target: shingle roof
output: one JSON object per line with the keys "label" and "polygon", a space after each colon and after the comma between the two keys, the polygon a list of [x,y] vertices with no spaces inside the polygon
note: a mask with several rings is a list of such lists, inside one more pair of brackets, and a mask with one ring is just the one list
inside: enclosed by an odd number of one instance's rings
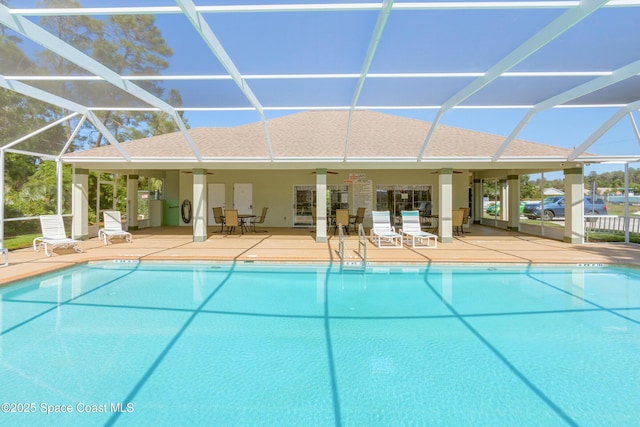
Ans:
{"label": "shingle roof", "polygon": [[[418,158],[431,124],[423,121],[370,111],[354,111],[349,129],[349,111],[330,111],[303,112],[268,120],[267,127],[274,158],[278,159],[297,158],[343,158],[347,148],[347,158],[382,158],[390,160],[400,158]],[[262,123],[258,122],[229,128],[197,128],[188,130],[204,159],[270,159],[269,148]],[[474,157],[485,158],[493,156],[504,141],[506,137],[443,125],[439,125],[425,151],[425,158],[450,157]],[[135,159],[181,159],[194,158],[194,154],[181,132],[173,133],[125,142],[120,145]],[[508,157],[567,157],[571,151],[567,149],[521,140],[514,140],[503,154]],[[74,158],[89,157],[116,158],[121,157],[116,149],[111,145],[67,154],[64,159],[73,162]]]}

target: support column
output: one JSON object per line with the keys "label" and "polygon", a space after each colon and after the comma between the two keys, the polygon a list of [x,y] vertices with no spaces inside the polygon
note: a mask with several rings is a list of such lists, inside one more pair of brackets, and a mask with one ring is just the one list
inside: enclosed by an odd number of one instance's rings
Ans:
{"label": "support column", "polygon": [[564,170],[565,180],[565,217],[564,242],[575,244],[584,244],[584,180],[582,167],[577,167]]}
{"label": "support column", "polygon": [[207,212],[206,199],[207,175],[205,169],[193,169],[193,203],[192,205],[193,242],[202,242],[207,240]]}
{"label": "support column", "polygon": [[[72,237],[78,239],[86,239],[89,237],[88,224],[88,187],[89,189],[88,179],[89,171],[86,169],[74,168],[72,184],[72,213],[73,217],[72,226]],[[99,222],[99,217],[95,219]]]}
{"label": "support column", "polygon": [[507,181],[508,203],[503,205],[508,207],[507,214],[507,230],[512,231],[519,231],[520,215],[520,198],[519,175],[507,175]]}
{"label": "support column", "polygon": [[445,168],[439,170],[439,204],[438,208],[439,222],[438,230],[441,243],[453,243],[452,216],[453,173],[452,168]]}
{"label": "support column", "polygon": [[138,182],[139,176],[136,174],[129,174],[127,181],[127,210],[126,214],[128,230],[138,230]]}
{"label": "support column", "polygon": [[499,182],[500,200],[500,211],[498,216],[501,221],[506,221],[508,217],[509,197],[508,188],[506,179],[499,179],[498,184]]}
{"label": "support column", "polygon": [[483,214],[483,196],[481,180],[473,178],[473,224],[480,224]]}
{"label": "support column", "polygon": [[327,216],[326,193],[327,188],[326,179],[327,172],[326,168],[318,168],[316,171],[316,243],[327,243]]}

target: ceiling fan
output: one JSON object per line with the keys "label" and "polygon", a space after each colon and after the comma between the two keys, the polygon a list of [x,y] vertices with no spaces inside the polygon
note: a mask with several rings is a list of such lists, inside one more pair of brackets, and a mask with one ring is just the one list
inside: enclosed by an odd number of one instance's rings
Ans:
{"label": "ceiling fan", "polygon": [[[188,171],[184,170],[186,171],[181,171],[181,173],[184,173],[191,174],[194,172],[190,171]],[[212,172],[206,172],[207,175],[214,175],[214,173]]]}
{"label": "ceiling fan", "polygon": [[[335,171],[331,171],[327,170],[326,173],[329,174],[339,174],[339,172]],[[309,173],[311,174],[316,174],[316,171],[312,171],[312,172]]]}
{"label": "ceiling fan", "polygon": [[[438,174],[441,172],[437,170],[436,170],[429,173],[434,174]],[[462,171],[458,171],[454,170],[453,172],[454,174],[458,174],[463,173]]]}

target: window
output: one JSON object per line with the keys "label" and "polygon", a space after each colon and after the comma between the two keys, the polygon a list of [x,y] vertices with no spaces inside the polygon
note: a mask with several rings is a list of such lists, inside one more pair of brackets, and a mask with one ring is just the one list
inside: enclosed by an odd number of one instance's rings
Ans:
{"label": "window", "polygon": [[390,211],[392,219],[395,225],[401,224],[401,210],[418,210],[422,216],[430,215],[432,208],[432,185],[378,185],[376,188],[376,210],[386,210]]}

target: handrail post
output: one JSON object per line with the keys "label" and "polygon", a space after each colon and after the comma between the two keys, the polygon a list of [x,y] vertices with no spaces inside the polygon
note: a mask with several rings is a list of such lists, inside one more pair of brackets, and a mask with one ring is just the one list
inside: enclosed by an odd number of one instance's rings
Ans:
{"label": "handrail post", "polygon": [[[363,265],[366,265],[367,261],[367,256],[366,251],[367,253],[366,236],[362,223],[359,224],[358,233],[358,252],[360,255],[363,261]],[[363,247],[363,251],[361,254],[360,249],[361,245]]]}
{"label": "handrail post", "polygon": [[344,234],[342,224],[338,224],[339,228],[339,254],[341,262],[342,264],[344,261]]}

